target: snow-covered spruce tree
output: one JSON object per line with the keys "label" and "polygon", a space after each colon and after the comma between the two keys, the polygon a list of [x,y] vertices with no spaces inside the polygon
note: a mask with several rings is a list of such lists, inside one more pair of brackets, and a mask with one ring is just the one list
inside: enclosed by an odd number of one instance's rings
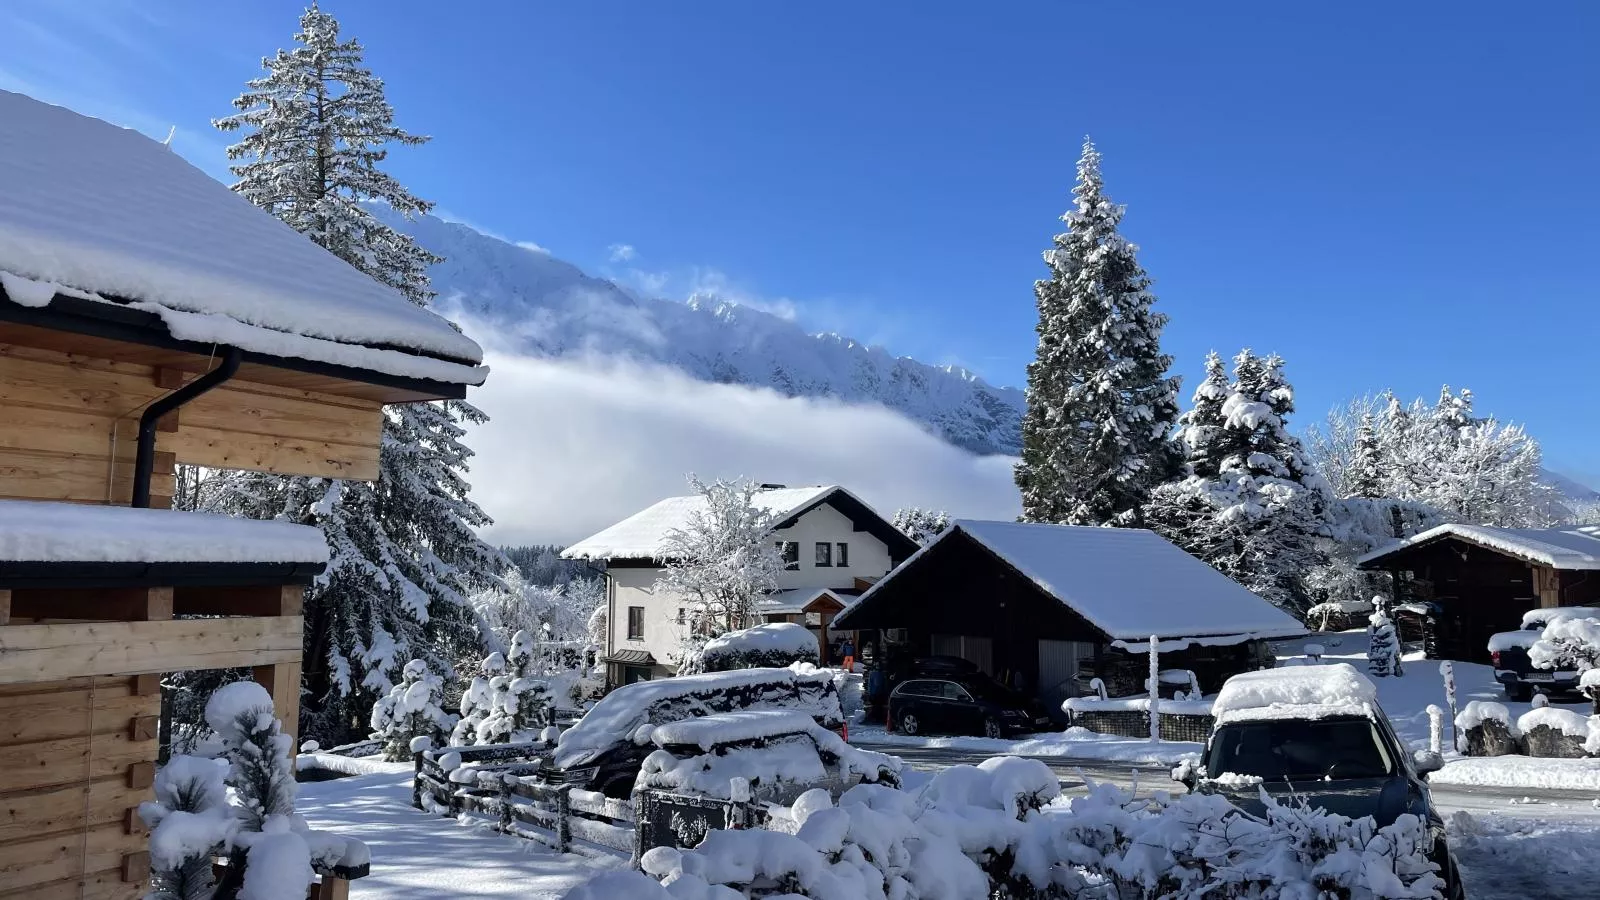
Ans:
{"label": "snow-covered spruce tree", "polygon": [[426,663],[419,659],[408,662],[403,669],[401,681],[375,703],[371,713],[370,722],[374,737],[385,740],[384,756],[388,761],[403,761],[411,758],[411,741],[417,737],[429,737],[432,746],[444,746],[444,740],[456,723],[455,717],[444,711],[443,678],[430,672]]}
{"label": "snow-covered spruce tree", "polygon": [[1383,496],[1383,469],[1374,416],[1369,412],[1364,414],[1357,430],[1347,477],[1348,496],[1367,498],[1377,498]]}
{"label": "snow-covered spruce tree", "polygon": [[657,590],[684,595],[690,602],[690,621],[684,626],[681,659],[691,658],[708,639],[753,624],[757,600],[776,589],[783,561],[772,540],[773,515],[753,502],[761,489],[753,482],[703,481],[691,475],[690,485],[703,501],[682,527],[669,530],[660,547],[664,571],[656,583]]}
{"label": "snow-covered spruce tree", "polygon": [[[218,511],[318,525],[328,537],[333,559],[306,601],[305,686],[301,732],[336,741],[356,736],[375,698],[390,689],[403,662],[416,657],[443,672],[475,642],[464,597],[507,566],[502,554],[481,541],[474,530],[490,520],[468,497],[463,475],[472,452],[462,444],[463,423],[482,423],[484,415],[463,401],[390,407],[385,412],[377,483],[228,472],[213,506]],[[426,267],[437,260],[408,236],[383,224],[362,204],[380,201],[409,216],[432,208],[380,168],[391,145],[419,145],[427,140],[397,127],[380,79],[363,66],[360,42],[340,39],[337,20],[314,6],[303,14],[293,47],[264,60],[265,72],[234,103],[237,113],[214,122],[219,129],[242,135],[228,151],[238,192],[364,273],[423,306],[431,300]]]}
{"label": "snow-covered spruce tree", "polygon": [[1027,408],[1022,425],[1022,458],[1014,474],[1022,496],[1023,521],[1091,525],[1136,523],[1150,490],[1176,473],[1179,459],[1168,437],[1176,421],[1178,380],[1167,376],[1172,359],[1160,351],[1160,335],[1167,316],[1154,311],[1149,279],[1136,258],[1137,248],[1117,231],[1125,209],[1112,203],[1104,192],[1099,153],[1087,138],[1077,168],[1074,208],[1063,217],[1068,226],[1044,255],[1051,276],[1035,283],[1038,312],[1036,359],[1028,367]]}
{"label": "snow-covered spruce tree", "polygon": [[1369,641],[1368,658],[1369,672],[1377,677],[1398,676],[1403,675],[1401,646],[1397,629],[1391,618],[1388,599],[1376,595],[1373,599],[1374,610],[1369,617],[1368,633]]}
{"label": "snow-covered spruce tree", "polygon": [[1286,418],[1293,409],[1293,391],[1283,376],[1280,357],[1261,358],[1246,350],[1234,359],[1233,380],[1219,406],[1216,401],[1219,383],[1217,360],[1208,360],[1208,375],[1196,392],[1196,407],[1184,417],[1176,439],[1186,452],[1188,476],[1157,488],[1145,510],[1149,526],[1281,608],[1299,613],[1311,604],[1302,576],[1323,561],[1317,541],[1329,497],[1325,483],[1312,469],[1301,444],[1287,429]]}
{"label": "snow-covered spruce tree", "polygon": [[215,885],[212,859],[223,848],[237,825],[225,788],[226,766],[215,760],[187,755],[173,756],[157,773],[152,791],[157,799],[140,804],[139,815],[150,831],[151,889],[144,900],[213,900]]}
{"label": "snow-covered spruce tree", "polygon": [[897,509],[891,522],[895,528],[913,539],[919,544],[926,545],[949,527],[951,521],[947,512],[921,509],[917,507]]}
{"label": "snow-covered spruce tree", "polygon": [[218,689],[206,706],[207,723],[222,742],[229,767],[225,783],[233,792],[236,827],[229,841],[231,847],[229,867],[217,889],[218,898],[241,896],[268,898],[303,896],[313,877],[311,852],[304,821],[294,814],[296,788],[290,736],[282,732],[269,694],[255,682],[235,682]]}

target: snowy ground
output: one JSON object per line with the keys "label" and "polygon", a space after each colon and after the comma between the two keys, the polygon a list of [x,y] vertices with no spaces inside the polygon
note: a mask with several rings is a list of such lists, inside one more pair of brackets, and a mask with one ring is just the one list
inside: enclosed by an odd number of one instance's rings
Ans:
{"label": "snowy ground", "polygon": [[299,810],[314,828],[326,829],[367,842],[372,854],[372,874],[352,883],[352,900],[439,900],[443,898],[516,898],[520,900],[553,900],[602,869],[626,865],[626,859],[614,856],[557,855],[535,844],[418,811],[410,806],[412,777],[409,771],[403,774],[373,774],[299,785]]}
{"label": "snowy ground", "polygon": [[1450,838],[1470,900],[1542,900],[1546,898],[1569,900],[1600,897],[1600,885],[1594,880],[1600,865],[1600,818],[1532,817],[1505,815],[1480,815],[1458,812],[1448,819]]}

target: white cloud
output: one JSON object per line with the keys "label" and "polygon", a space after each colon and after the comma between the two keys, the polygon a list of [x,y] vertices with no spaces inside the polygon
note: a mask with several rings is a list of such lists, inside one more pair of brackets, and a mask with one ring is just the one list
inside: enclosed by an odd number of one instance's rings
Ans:
{"label": "white cloud", "polygon": [[549,255],[550,251],[546,248],[532,241],[517,241],[515,245],[532,252]]}
{"label": "white cloud", "polygon": [[770,390],[698,382],[675,370],[598,360],[558,360],[513,356],[490,351],[491,378],[469,398],[492,417],[490,423],[472,429],[466,440],[477,453],[470,475],[474,497],[497,522],[485,535],[495,543],[574,542],[664,497],[683,492],[685,473],[793,484],[837,483],[847,486],[886,515],[901,506],[939,507],[964,517],[1011,519],[1020,511],[1009,457],[974,457],[927,433],[913,421],[880,407],[784,397]]}
{"label": "white cloud", "polygon": [[737,285],[722,271],[713,267],[696,267],[690,280],[690,295],[709,295],[743,306],[763,311],[789,321],[795,321],[801,313],[801,305],[786,297],[773,298],[760,296]]}
{"label": "white cloud", "polygon": [[626,262],[631,261],[636,258],[637,254],[636,248],[629,244],[613,244],[608,247],[610,262]]}

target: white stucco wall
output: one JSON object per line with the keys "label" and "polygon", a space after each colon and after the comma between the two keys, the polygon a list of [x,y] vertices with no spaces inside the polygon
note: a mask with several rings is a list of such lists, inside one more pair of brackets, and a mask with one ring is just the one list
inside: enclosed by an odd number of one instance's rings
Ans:
{"label": "white stucco wall", "polygon": [[[849,518],[825,503],[802,516],[792,527],[774,532],[772,541],[788,540],[799,544],[799,570],[781,572],[779,580],[779,588],[852,588],[856,577],[877,578],[887,573],[891,567],[888,550],[884,543],[866,532],[855,532]],[[814,544],[819,541],[842,542],[849,545],[849,566],[820,568],[815,565]]]}
{"label": "white stucco wall", "polygon": [[[774,532],[771,541],[796,541],[800,547],[800,568],[780,573],[779,588],[853,588],[856,578],[879,578],[891,569],[887,545],[866,532],[855,532],[849,518],[825,504],[803,515],[792,527]],[[648,651],[658,662],[666,665],[682,639],[684,628],[677,623],[677,609],[690,605],[681,595],[658,592],[654,584],[663,571],[659,568],[620,567],[607,569],[610,639],[607,651],[638,650]],[[849,566],[816,567],[814,546],[817,541],[849,544]],[[629,606],[644,607],[644,635],[642,641],[627,638]]]}

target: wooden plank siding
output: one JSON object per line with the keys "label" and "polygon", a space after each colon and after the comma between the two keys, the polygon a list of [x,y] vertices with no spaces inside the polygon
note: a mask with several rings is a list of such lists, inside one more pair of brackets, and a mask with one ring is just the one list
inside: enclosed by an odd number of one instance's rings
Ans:
{"label": "wooden plank siding", "polygon": [[149,797],[148,785],[135,786],[135,773],[153,766],[159,748],[153,732],[138,726],[160,714],[159,692],[141,693],[137,677],[72,677],[71,679],[5,686],[0,692],[0,897],[74,897],[137,898],[146,887],[140,876],[148,837],[137,820],[136,806]]}
{"label": "wooden plank siding", "polygon": [[12,625],[0,629],[0,684],[18,684],[90,676],[261,666],[300,662],[303,624],[300,615],[265,617],[171,620],[163,621]]}
{"label": "wooden plank siding", "polygon": [[[148,404],[194,375],[147,364],[104,359],[0,341],[0,408],[5,409],[6,427],[0,430],[0,498],[128,504],[130,496],[139,415]],[[176,463],[363,480],[376,478],[383,412],[375,400],[333,395],[250,381],[241,376],[189,403],[162,424],[171,430],[158,431],[153,497],[171,498]]]}

